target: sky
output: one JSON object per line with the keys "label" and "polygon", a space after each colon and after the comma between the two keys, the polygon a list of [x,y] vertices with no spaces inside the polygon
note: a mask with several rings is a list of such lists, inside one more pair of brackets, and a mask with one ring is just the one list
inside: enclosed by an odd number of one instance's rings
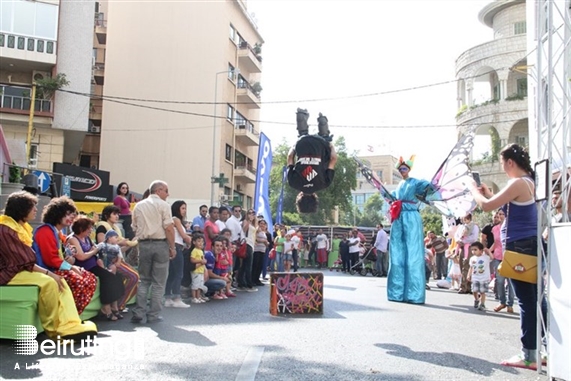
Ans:
{"label": "sky", "polygon": [[[455,116],[458,109],[455,76],[455,61],[464,51],[493,39],[493,30],[478,21],[478,12],[491,1],[469,0],[370,0],[366,1],[286,0],[247,0],[248,11],[253,14],[264,41],[263,50],[261,129],[276,147],[284,140],[293,145],[296,139],[295,114],[297,107],[306,108],[310,114],[310,132],[316,132],[317,119],[319,111],[328,117],[331,133],[345,138],[349,152],[364,155],[390,154],[407,159],[415,153],[416,159],[411,176],[430,179],[456,143]],[[292,125],[275,124],[271,122],[288,122]],[[442,86],[433,84],[450,81]]]}

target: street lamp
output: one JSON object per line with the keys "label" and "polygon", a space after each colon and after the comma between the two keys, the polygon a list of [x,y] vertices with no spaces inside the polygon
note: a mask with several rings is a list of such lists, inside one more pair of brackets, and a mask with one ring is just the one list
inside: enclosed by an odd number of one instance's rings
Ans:
{"label": "street lamp", "polygon": [[227,74],[232,73],[234,77],[240,73],[239,69],[235,68],[234,69],[222,71],[215,73],[215,80],[214,103],[213,123],[213,127],[212,136],[213,134],[212,143],[212,157],[211,180],[211,193],[210,206],[214,206],[215,194],[215,188],[216,168],[215,170],[216,156],[217,120],[217,99],[218,77],[219,75],[225,73]]}

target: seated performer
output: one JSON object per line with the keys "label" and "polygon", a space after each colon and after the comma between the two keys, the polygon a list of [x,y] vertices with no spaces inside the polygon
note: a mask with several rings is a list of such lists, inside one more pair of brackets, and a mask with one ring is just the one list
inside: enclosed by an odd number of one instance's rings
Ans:
{"label": "seated performer", "polygon": [[317,119],[319,132],[315,135],[309,135],[307,121],[309,117],[307,110],[297,108],[297,127],[299,134],[299,138],[295,146],[290,151],[288,155],[288,182],[291,187],[300,191],[296,199],[297,210],[301,213],[313,213],[317,211],[318,199],[315,193],[328,187],[334,179],[334,169],[337,159],[337,154],[334,147],[331,143],[332,137],[329,133],[328,119],[320,113]]}

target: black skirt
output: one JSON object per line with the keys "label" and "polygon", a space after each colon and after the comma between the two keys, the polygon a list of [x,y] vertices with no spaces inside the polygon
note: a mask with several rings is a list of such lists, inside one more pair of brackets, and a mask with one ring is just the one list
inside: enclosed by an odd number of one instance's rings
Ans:
{"label": "black skirt", "polygon": [[99,278],[100,286],[100,301],[102,305],[110,304],[119,300],[124,293],[123,279],[121,275],[112,273],[106,269],[99,266],[95,266],[89,270],[91,272]]}

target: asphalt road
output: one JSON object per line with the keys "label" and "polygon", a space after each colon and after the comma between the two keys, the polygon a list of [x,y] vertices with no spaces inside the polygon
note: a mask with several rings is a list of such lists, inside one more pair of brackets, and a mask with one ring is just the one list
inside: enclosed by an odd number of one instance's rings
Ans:
{"label": "asphalt road", "polygon": [[119,322],[98,321],[100,351],[90,355],[49,355],[40,353],[31,356],[15,355],[12,341],[0,340],[0,377],[7,379],[85,380],[115,379],[126,380],[327,380],[390,380],[409,381],[434,380],[548,380],[534,371],[502,367],[500,361],[517,353],[519,348],[519,321],[518,314],[496,313],[491,310],[496,303],[492,298],[488,302],[488,312],[474,310],[472,297],[445,290],[427,291],[427,303],[423,306],[388,302],[386,298],[386,279],[324,271],[324,312],[322,316],[300,316],[274,317],[269,314],[269,286],[261,287],[258,293],[242,293],[236,298],[193,305],[187,309],[163,309],[164,322],[136,325],[129,322],[129,317]]}

